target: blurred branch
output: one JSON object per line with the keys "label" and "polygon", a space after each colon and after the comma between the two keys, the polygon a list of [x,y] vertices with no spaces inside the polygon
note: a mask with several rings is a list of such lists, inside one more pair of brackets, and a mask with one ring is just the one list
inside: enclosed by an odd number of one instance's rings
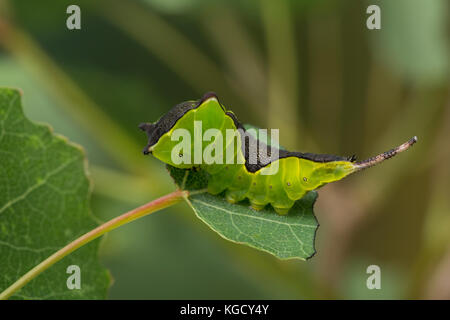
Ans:
{"label": "blurred branch", "polygon": [[[366,103],[365,122],[363,137],[364,139],[363,150],[368,152],[374,149],[373,143],[380,144],[379,138],[380,132],[384,132],[394,118],[403,122],[400,118],[404,116],[404,110],[398,107],[404,104],[405,93],[406,89],[402,80],[391,73],[384,65],[380,64],[375,60],[368,66],[369,77]],[[389,128],[392,130],[399,130],[396,128]],[[387,114],[390,120],[386,121]],[[411,133],[413,135],[418,133]]]}
{"label": "blurred branch", "polygon": [[9,1],[5,0],[0,0],[0,24],[2,18],[10,15],[11,14],[11,10],[10,6]]}
{"label": "blurred branch", "polygon": [[[339,154],[343,150],[338,150],[339,142],[339,137],[338,133],[342,131],[342,121],[338,121],[342,112],[343,96],[343,68],[341,63],[342,57],[342,47],[341,26],[336,16],[332,14],[325,15],[325,16],[314,14],[307,17],[308,80],[309,94],[309,114],[308,123],[305,128],[315,139],[320,147],[318,151],[323,150],[329,153],[335,153]],[[315,146],[308,146],[308,148]]]}
{"label": "blurred branch", "polygon": [[[215,63],[186,37],[175,28],[145,6],[132,1],[127,2],[114,0],[107,3],[102,7],[101,12],[112,24],[124,32],[147,49],[151,54],[155,56],[168,66],[169,68],[200,95],[207,91],[218,91],[221,96],[228,97],[233,96],[224,78],[220,76],[222,72]],[[240,97],[246,99],[247,103],[253,103],[239,87],[235,93]]]}
{"label": "blurred branch", "polygon": [[265,0],[261,1],[262,19],[266,37],[268,56],[268,110],[267,115],[268,127],[273,128],[283,128],[280,133],[280,138],[284,145],[290,148],[296,145],[300,145],[305,133],[300,126],[298,110],[299,108],[299,82],[296,44],[296,40],[289,1],[277,1]]}
{"label": "blurred branch", "polygon": [[[432,195],[427,212],[427,218],[424,230],[422,244],[412,268],[410,279],[409,298],[449,298],[450,292],[444,293],[439,289],[440,285],[437,279],[445,277],[450,278],[450,269],[439,268],[440,260],[444,264],[450,253],[450,235],[448,231],[450,228],[450,200],[448,197],[448,190],[450,190],[450,168],[445,164],[450,163],[450,149],[442,146],[448,145],[448,138],[450,134],[450,100],[448,100],[446,110],[442,118],[443,124],[437,137],[434,141],[431,151],[432,157],[428,157],[428,161],[433,168],[432,175],[433,175]],[[444,297],[442,294],[448,294]]]}
{"label": "blurred branch", "polygon": [[447,251],[443,257],[438,263],[435,269],[433,274],[431,274],[427,285],[422,295],[420,295],[420,298],[424,299],[441,299],[446,300],[450,299],[450,277],[449,273],[450,267],[450,248],[448,248]]}
{"label": "blurred branch", "polygon": [[254,111],[253,115],[256,119],[264,117],[261,109],[267,109],[267,101],[264,94],[261,94],[266,91],[266,72],[263,57],[260,50],[238,17],[238,14],[230,6],[226,6],[222,4],[217,4],[206,7],[203,22],[204,28],[209,36],[210,40],[218,50],[218,52],[224,59],[230,70],[232,76],[229,80],[230,85],[237,91],[241,92],[252,102],[248,104]]}

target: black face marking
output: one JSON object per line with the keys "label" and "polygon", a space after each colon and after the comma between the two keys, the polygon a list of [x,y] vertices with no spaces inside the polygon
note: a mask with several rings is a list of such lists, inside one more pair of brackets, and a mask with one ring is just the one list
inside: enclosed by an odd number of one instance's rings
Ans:
{"label": "black face marking", "polygon": [[141,123],[139,126],[139,127],[141,130],[147,132],[145,131],[150,131],[153,129],[151,129],[154,125],[151,123]]}
{"label": "black face marking", "polygon": [[184,116],[188,111],[193,109],[197,107],[198,101],[188,101],[179,104],[175,106],[167,113],[156,122],[154,124],[150,123],[144,123],[139,125],[139,128],[144,131],[145,131],[148,137],[148,143],[143,151],[144,155],[149,153],[148,148],[157,143],[160,138],[173,127],[180,118]]}

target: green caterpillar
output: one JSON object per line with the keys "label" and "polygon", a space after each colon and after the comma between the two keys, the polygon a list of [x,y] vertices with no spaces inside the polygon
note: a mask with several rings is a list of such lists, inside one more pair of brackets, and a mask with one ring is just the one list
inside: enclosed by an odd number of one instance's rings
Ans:
{"label": "green caterpillar", "polygon": [[[249,150],[249,146],[256,141],[261,147],[265,144],[246,134],[246,130],[239,122],[234,114],[223,107],[214,93],[210,92],[204,95],[200,100],[183,102],[177,105],[155,123],[142,123],[139,127],[146,132],[149,140],[147,145],[144,149],[144,154],[152,153],[155,157],[168,164],[180,168],[191,168],[195,167],[208,172],[210,176],[208,183],[208,192],[215,195],[224,192],[227,200],[232,203],[238,202],[248,198],[253,209],[259,210],[270,204],[279,215],[287,214],[295,201],[301,199],[308,191],[317,189],[328,183],[342,179],[350,174],[372,166],[394,156],[398,153],[407,149],[417,141],[416,136],[398,147],[358,163],[355,157],[341,157],[332,155],[294,152],[274,148],[278,156],[274,158],[269,154],[264,154],[259,146],[256,152]],[[223,144],[216,138],[211,142],[201,141],[201,155],[209,149],[215,149],[214,155],[221,159],[231,149],[231,156],[227,155],[226,161],[195,164],[195,143],[199,137],[195,127],[195,121],[201,121],[202,130],[216,129],[226,137],[227,129],[235,134],[235,138]],[[179,143],[175,135],[177,129],[183,129],[193,137],[189,147],[178,151]],[[172,157],[173,152],[179,152],[179,158],[191,160],[184,164]],[[274,174],[270,172],[274,167],[279,169]],[[258,161],[249,161],[252,157]],[[237,147],[233,148],[236,141]]]}

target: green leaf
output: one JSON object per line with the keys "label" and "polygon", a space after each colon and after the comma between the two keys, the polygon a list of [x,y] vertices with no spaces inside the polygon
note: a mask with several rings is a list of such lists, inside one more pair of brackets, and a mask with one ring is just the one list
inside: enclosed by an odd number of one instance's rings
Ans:
{"label": "green leaf", "polygon": [[[60,136],[53,134],[49,127],[31,122],[23,114],[20,99],[20,94],[17,90],[0,88],[0,271],[0,292],[4,290],[32,268],[65,245],[98,225],[90,211],[89,202],[91,185],[86,175],[86,162],[83,151]],[[98,299],[105,298],[110,281],[108,272],[99,264],[98,255],[99,239],[86,245],[60,261],[27,284],[12,297],[18,299]],[[67,286],[68,273],[67,268],[71,265],[78,265],[81,271],[81,289],[69,290]]]}
{"label": "green leaf", "polygon": [[191,191],[188,202],[198,217],[222,237],[231,241],[248,245],[254,248],[268,252],[281,259],[299,258],[304,260],[312,257],[315,253],[314,242],[318,224],[312,209],[318,194],[314,191],[310,192],[295,204],[288,214],[284,216],[279,215],[269,206],[259,212],[250,208],[248,203],[230,204],[221,195],[216,196],[200,191],[207,187],[207,173],[203,171],[187,170],[167,166],[169,172],[177,185],[182,189]]}

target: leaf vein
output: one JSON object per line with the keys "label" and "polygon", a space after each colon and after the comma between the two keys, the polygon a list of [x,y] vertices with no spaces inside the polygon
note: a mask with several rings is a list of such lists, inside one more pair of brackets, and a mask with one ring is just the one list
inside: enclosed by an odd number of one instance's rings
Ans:
{"label": "leaf vein", "polygon": [[32,186],[27,189],[24,193],[9,201],[0,209],[0,214],[7,209],[16,203],[20,201],[25,199],[29,194],[38,188],[43,185],[53,176],[58,173],[66,167],[77,160],[77,158],[75,158],[62,164],[52,171],[51,171],[41,180]]}
{"label": "leaf vein", "polygon": [[193,200],[191,201],[196,202],[208,207],[214,208],[218,210],[226,212],[230,214],[235,215],[251,218],[266,221],[271,223],[275,223],[284,225],[293,226],[299,226],[311,228],[315,228],[315,226],[306,224],[294,223],[290,224],[285,222],[278,221],[264,218],[250,215],[233,212],[210,204],[200,200],[194,198]]}

